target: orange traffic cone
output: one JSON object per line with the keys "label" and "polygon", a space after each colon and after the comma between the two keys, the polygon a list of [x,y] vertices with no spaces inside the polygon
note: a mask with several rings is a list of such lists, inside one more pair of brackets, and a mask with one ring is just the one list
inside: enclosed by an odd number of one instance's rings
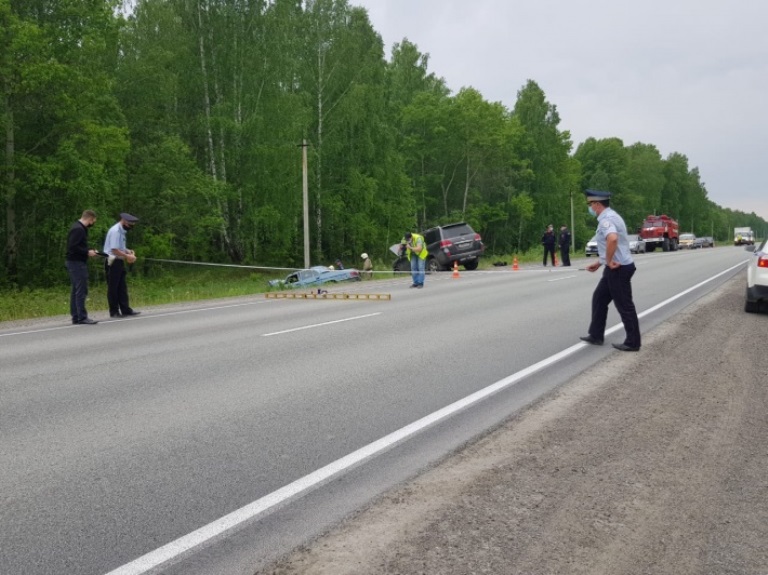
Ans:
{"label": "orange traffic cone", "polygon": [[519,270],[518,261],[517,256],[515,256],[513,262],[513,268],[511,268],[515,271]]}
{"label": "orange traffic cone", "polygon": [[458,267],[458,262],[456,261],[455,260],[454,264],[452,277],[455,279],[460,277]]}

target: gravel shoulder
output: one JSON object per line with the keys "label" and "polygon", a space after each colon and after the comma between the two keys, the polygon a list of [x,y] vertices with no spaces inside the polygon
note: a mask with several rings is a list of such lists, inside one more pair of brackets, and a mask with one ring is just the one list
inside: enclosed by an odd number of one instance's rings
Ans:
{"label": "gravel shoulder", "polygon": [[460,575],[469,574],[735,574],[768,575],[768,355],[765,348],[768,316],[743,313],[743,276],[738,276],[644,337],[644,348],[637,354],[616,352],[495,430],[409,482],[389,492],[306,547],[301,548],[259,574],[283,575],[420,574]]}

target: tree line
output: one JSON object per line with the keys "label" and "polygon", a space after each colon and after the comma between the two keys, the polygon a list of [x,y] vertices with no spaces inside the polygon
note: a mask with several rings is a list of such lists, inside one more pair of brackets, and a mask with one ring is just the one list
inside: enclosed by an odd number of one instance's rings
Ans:
{"label": "tree line", "polygon": [[521,253],[536,245],[546,224],[570,224],[571,200],[575,206],[575,235],[584,243],[595,224],[586,213],[581,193],[586,187],[609,190],[629,226],[639,225],[647,214],[665,213],[679,220],[684,230],[725,240],[737,224],[766,230],[766,220],[713,204],[698,171],[681,152],[664,158],[653,144],[589,138],[575,147],[555,107],[533,79],[519,88],[513,109],[488,101],[471,86],[454,93],[429,67],[429,56],[405,38],[388,55],[365,10],[342,0],[67,0],[0,0],[0,118],[6,143],[0,167],[2,285],[30,286],[64,281],[61,270],[67,229],[85,208],[95,210],[100,218],[90,235],[97,246],[119,213],[126,210],[142,218],[130,242],[144,256],[253,265],[301,266],[303,261],[302,141],[308,142],[311,261],[315,263],[367,253],[380,258],[406,231],[465,219],[481,234],[492,254]]}

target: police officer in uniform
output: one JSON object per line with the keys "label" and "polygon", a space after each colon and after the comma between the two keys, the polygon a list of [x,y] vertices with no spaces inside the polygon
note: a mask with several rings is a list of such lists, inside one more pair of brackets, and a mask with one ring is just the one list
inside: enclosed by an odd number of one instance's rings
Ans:
{"label": "police officer in uniform", "polygon": [[120,220],[109,229],[106,236],[103,251],[108,257],[105,263],[105,268],[107,280],[107,299],[111,318],[140,315],[140,312],[130,307],[126,279],[126,265],[134,263],[137,259],[133,251],[126,248],[126,233],[135,226],[140,219],[128,213],[120,213]]}
{"label": "police officer in uniform", "polygon": [[571,235],[566,226],[562,225],[560,229],[559,244],[560,249],[562,266],[570,266],[570,251]]}
{"label": "police officer in uniform", "polygon": [[582,336],[581,340],[594,345],[603,345],[609,304],[613,301],[622,320],[625,330],[625,341],[621,344],[614,343],[613,347],[622,351],[639,351],[641,344],[639,322],[632,296],[631,279],[636,270],[630,250],[626,226],[620,215],[610,207],[610,192],[591,190],[585,191],[590,214],[597,217],[598,223],[596,238],[598,249],[598,261],[587,266],[588,271],[593,272],[605,265],[603,274],[593,294],[592,303],[592,317],[587,336]]}
{"label": "police officer in uniform", "polygon": [[551,223],[546,229],[544,234],[543,234],[541,242],[544,247],[543,262],[543,266],[547,265],[548,254],[553,266],[555,265],[555,250],[556,240]]}

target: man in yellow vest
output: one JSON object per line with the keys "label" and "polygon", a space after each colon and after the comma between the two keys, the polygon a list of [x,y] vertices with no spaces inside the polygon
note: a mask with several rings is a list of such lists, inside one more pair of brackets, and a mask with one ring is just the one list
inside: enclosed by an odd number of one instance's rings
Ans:
{"label": "man in yellow vest", "polygon": [[406,250],[406,255],[410,261],[413,284],[412,282],[411,288],[423,288],[425,277],[426,261],[428,253],[423,236],[415,233],[407,232],[402,242],[405,246]]}

